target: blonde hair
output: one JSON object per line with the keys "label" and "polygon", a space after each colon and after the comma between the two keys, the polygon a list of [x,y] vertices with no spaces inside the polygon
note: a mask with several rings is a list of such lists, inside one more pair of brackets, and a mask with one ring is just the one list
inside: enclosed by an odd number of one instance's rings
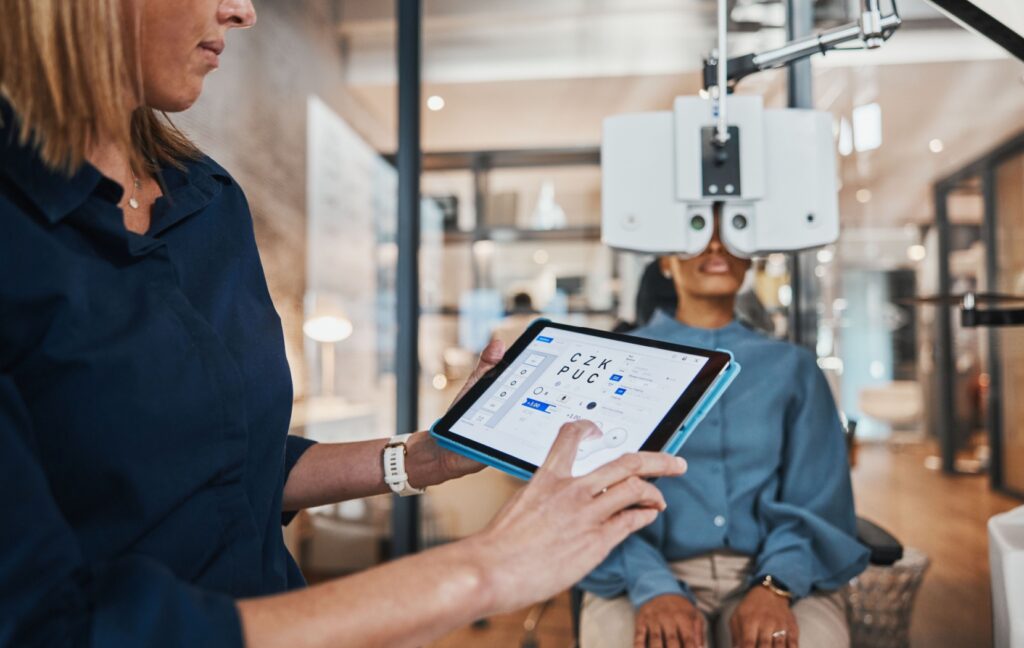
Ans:
{"label": "blonde hair", "polygon": [[139,22],[131,0],[0,0],[0,93],[13,107],[21,145],[31,144],[49,167],[72,174],[82,166],[91,145],[101,137],[111,139],[129,153],[135,171],[153,171],[163,163],[179,167],[183,160],[200,156],[199,151],[165,116],[147,107],[131,109],[128,100],[133,96],[144,102],[139,50]]}

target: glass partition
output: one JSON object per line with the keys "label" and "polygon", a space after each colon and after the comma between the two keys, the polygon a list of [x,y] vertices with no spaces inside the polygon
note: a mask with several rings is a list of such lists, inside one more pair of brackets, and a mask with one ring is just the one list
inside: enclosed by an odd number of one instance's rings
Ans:
{"label": "glass partition", "polygon": [[[993,343],[998,351],[1000,365],[998,391],[992,390],[999,396],[1001,429],[997,441],[999,449],[994,458],[998,464],[995,468],[1004,488],[1019,494],[1024,494],[1024,399],[1020,398],[1024,391],[1024,326],[993,329],[994,338]],[[1024,153],[1018,153],[999,164],[995,171],[994,204],[996,252],[996,279],[994,287],[997,291],[1020,295],[1024,293]]]}

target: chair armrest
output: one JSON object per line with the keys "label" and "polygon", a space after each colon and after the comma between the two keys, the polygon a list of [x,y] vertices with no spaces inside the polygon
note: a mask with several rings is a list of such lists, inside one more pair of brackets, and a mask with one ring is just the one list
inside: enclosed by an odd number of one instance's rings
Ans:
{"label": "chair armrest", "polygon": [[857,539],[870,550],[870,564],[886,566],[892,565],[903,557],[903,546],[896,538],[883,528],[866,519],[858,517],[856,521],[857,533]]}

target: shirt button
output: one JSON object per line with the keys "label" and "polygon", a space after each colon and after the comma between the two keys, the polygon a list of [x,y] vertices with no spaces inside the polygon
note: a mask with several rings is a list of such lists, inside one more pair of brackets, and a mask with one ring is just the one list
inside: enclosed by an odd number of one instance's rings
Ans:
{"label": "shirt button", "polygon": [[726,519],[721,515],[717,515],[713,520],[714,525],[717,527],[724,527]]}

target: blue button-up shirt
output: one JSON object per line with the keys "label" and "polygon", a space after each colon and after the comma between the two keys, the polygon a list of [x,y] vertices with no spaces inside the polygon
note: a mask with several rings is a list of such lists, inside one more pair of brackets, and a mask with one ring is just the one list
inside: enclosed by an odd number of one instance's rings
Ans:
{"label": "blue button-up shirt", "polygon": [[722,348],[731,351],[743,369],[679,452],[689,462],[686,475],[656,481],[669,507],[651,525],[628,538],[580,584],[585,589],[607,598],[626,593],[636,608],[658,595],[674,593],[693,598],[687,584],[677,581],[668,563],[726,549],[753,557],[751,582],[772,574],[800,598],[815,589],[837,589],[866,567],[869,552],[855,539],[855,515],[844,435],[829,387],[812,354],[797,346],[765,337],[736,322],[715,330],[687,327],[661,311],[634,335],[706,348]]}
{"label": "blue button-up shirt", "polygon": [[0,109],[0,282],[0,570],[0,646],[59,645],[90,646],[241,646],[242,638],[234,598],[279,592],[303,582],[283,543],[281,500],[285,476],[309,444],[287,435],[292,396],[280,322],[270,299],[255,243],[250,213],[241,190],[224,170],[207,158],[187,162],[184,170],[163,169],[166,195],[153,206],[151,230],[143,236],[126,231],[118,206],[123,189],[87,164],[71,178],[48,170],[33,152],[15,145],[10,109]]}

